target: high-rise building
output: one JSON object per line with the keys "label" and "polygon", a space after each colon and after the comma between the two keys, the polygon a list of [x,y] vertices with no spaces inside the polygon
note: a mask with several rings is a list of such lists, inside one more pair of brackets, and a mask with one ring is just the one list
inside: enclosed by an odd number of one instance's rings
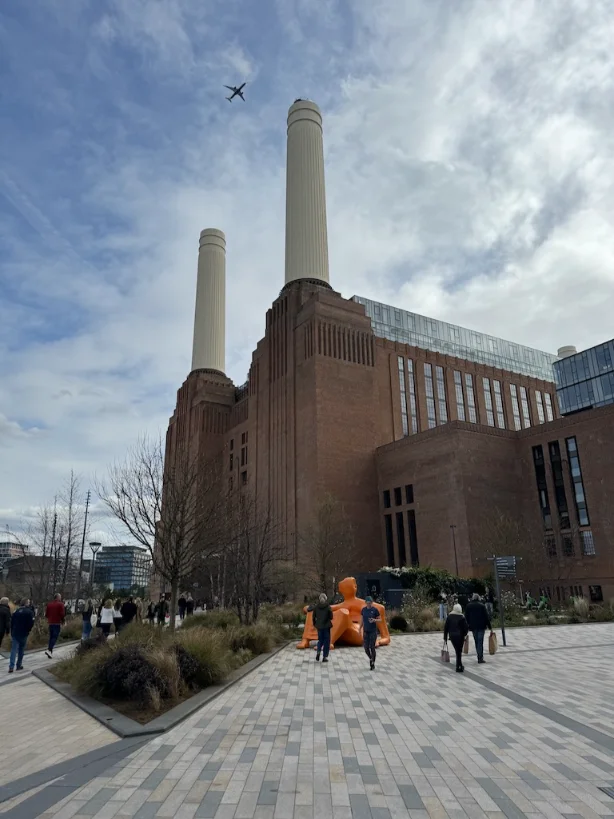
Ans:
{"label": "high-rise building", "polygon": [[614,339],[578,353],[573,347],[559,349],[560,358],[554,364],[554,371],[557,388],[557,396],[561,414],[566,415],[590,408],[599,407],[614,403]]}
{"label": "high-rise building", "polygon": [[94,581],[96,585],[107,584],[114,589],[130,590],[135,587],[148,587],[151,573],[151,559],[148,550],[143,547],[134,545],[119,545],[115,546],[104,546],[96,557],[94,573]]}
{"label": "high-rise building", "polygon": [[[265,319],[264,334],[253,352],[247,382],[237,389],[226,375],[223,357],[223,233],[213,229],[202,232],[199,259],[193,369],[180,389],[167,434],[167,460],[183,445],[223,461],[220,491],[248,491],[267,508],[282,533],[288,559],[296,559],[323,497],[330,494],[341,503],[351,523],[358,552],[356,571],[376,569],[384,564],[440,566],[467,575],[489,571],[484,558],[485,520],[496,511],[536,535],[534,579],[564,595],[572,587],[614,594],[614,524],[604,511],[613,491],[614,406],[590,411],[575,423],[559,416],[554,379],[555,355],[358,297],[346,299],[332,288],[328,259],[321,113],[314,103],[297,99],[288,113],[285,280]],[[216,237],[216,252],[203,255],[203,235]],[[582,514],[582,492],[591,516]]]}

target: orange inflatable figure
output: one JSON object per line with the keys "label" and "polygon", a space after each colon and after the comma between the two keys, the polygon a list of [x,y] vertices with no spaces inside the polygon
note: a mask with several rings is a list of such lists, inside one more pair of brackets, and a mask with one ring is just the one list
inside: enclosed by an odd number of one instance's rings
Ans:
{"label": "orange inflatable figure", "polygon": [[[343,579],[339,584],[339,592],[344,596],[344,601],[339,604],[332,605],[333,615],[333,623],[331,631],[331,650],[337,642],[355,646],[362,646],[362,637],[360,633],[361,613],[366,604],[364,600],[356,597],[357,587],[356,580],[351,577]],[[302,641],[297,644],[297,649],[306,649],[310,647],[310,642],[318,639],[317,631],[313,625],[313,615],[305,606],[304,611],[307,615]],[[390,644],[390,636],[385,617],[385,608],[381,604],[373,603],[380,613],[381,620],[378,624],[379,637],[376,646],[382,646]]]}

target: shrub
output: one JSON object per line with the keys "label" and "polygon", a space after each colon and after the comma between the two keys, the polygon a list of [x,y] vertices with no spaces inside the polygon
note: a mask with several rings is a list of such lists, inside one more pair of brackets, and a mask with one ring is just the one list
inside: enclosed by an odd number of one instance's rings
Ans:
{"label": "shrub", "polygon": [[[60,638],[67,641],[71,640],[80,639],[83,631],[83,621],[81,615],[75,615],[77,616],[68,617],[65,624],[62,627],[60,634]],[[42,621],[46,624],[46,621]]]}
{"label": "shrub", "polygon": [[169,684],[156,664],[149,659],[141,648],[135,645],[120,646],[107,657],[98,669],[98,678],[101,694],[106,697],[132,700],[143,704],[149,700],[147,693],[149,688],[157,690],[162,698],[169,696]]}
{"label": "shrub", "polygon": [[178,666],[181,679],[188,685],[194,685],[198,677],[199,665],[198,660],[190,653],[186,649],[181,643],[174,643],[173,648]]}
{"label": "shrub", "polygon": [[192,616],[185,619],[181,627],[182,630],[202,627],[214,629],[227,629],[227,628],[240,625],[239,617],[235,612],[225,609],[220,609],[202,614]]}
{"label": "shrub", "polygon": [[298,627],[304,625],[305,619],[305,615],[303,612],[303,605],[289,603],[281,606],[274,606],[270,604],[265,604],[260,607],[259,619],[269,622],[294,627]]}
{"label": "shrub", "polygon": [[591,607],[590,612],[590,619],[599,622],[610,622],[613,618],[613,614],[609,606],[600,605],[596,605]]}
{"label": "shrub", "polygon": [[270,652],[273,648],[276,641],[276,631],[270,624],[264,623],[259,623],[254,625],[228,629],[227,632],[230,648],[234,652],[244,649],[250,651],[252,655],[257,656],[257,655]]}
{"label": "shrub", "polygon": [[391,618],[390,623],[390,628],[396,631],[404,632],[408,632],[408,624],[406,618],[401,615],[396,615]]}
{"label": "shrub", "polygon": [[581,621],[588,619],[589,613],[589,604],[587,600],[579,597],[574,599],[573,604],[573,611],[578,617]]}
{"label": "shrub", "polygon": [[98,632],[86,640],[79,643],[75,650],[75,656],[80,656],[94,649],[96,649],[106,644],[106,639],[102,632]]}
{"label": "shrub", "polygon": [[222,682],[232,665],[228,643],[226,635],[203,627],[199,629],[193,627],[187,630],[180,629],[177,634],[177,641],[198,664],[198,669],[192,683],[204,687]]}
{"label": "shrub", "polygon": [[416,628],[418,625],[418,621],[420,616],[428,606],[430,602],[428,591],[423,584],[417,584],[412,591],[406,592],[403,597],[403,603],[401,613],[408,621],[412,621]]}
{"label": "shrub", "polygon": [[178,699],[184,689],[177,653],[173,649],[167,650],[163,647],[157,647],[147,651],[143,656],[146,663],[150,663],[153,668],[158,672],[159,678],[152,678],[146,683],[147,701],[153,702],[157,699],[152,696],[152,691],[157,691],[161,698]]}
{"label": "shrub", "polygon": [[132,644],[142,646],[146,648],[151,648],[162,645],[170,641],[170,634],[167,630],[139,622],[134,621],[123,628],[116,637],[117,642],[123,645],[128,645]]}

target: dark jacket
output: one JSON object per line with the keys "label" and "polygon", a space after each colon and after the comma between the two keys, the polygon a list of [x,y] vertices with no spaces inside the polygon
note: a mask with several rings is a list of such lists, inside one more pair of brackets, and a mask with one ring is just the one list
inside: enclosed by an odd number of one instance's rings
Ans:
{"label": "dark jacket", "polygon": [[34,617],[30,608],[28,607],[22,606],[13,613],[11,620],[11,636],[20,639],[27,638],[34,625]]}
{"label": "dark jacket", "polygon": [[9,606],[6,604],[0,604],[0,635],[1,635],[10,631],[11,614]]}
{"label": "dark jacket", "polygon": [[83,609],[81,613],[82,613],[82,618],[83,622],[91,622],[91,620],[93,613],[93,606],[89,606],[91,607],[85,608]]}
{"label": "dark jacket", "polygon": [[487,608],[482,602],[476,600],[469,603],[466,609],[465,614],[469,629],[472,631],[482,631],[491,630],[491,623]]}
{"label": "dark jacket", "polygon": [[181,610],[185,610],[187,606],[187,602],[186,598],[182,596],[182,597],[179,598],[178,603],[178,608]]}
{"label": "dark jacket", "polygon": [[129,601],[125,601],[121,607],[121,611],[123,622],[123,626],[133,621],[137,614],[137,607],[135,603]]}
{"label": "dark jacket", "polygon": [[194,610],[195,602],[193,599],[190,599],[186,600],[186,608],[187,614],[193,614]]}
{"label": "dark jacket", "polygon": [[314,627],[318,630],[330,629],[332,627],[333,615],[332,609],[328,602],[324,603],[319,602],[314,606],[308,609],[313,612],[313,621]]}
{"label": "dark jacket", "polygon": [[466,619],[462,614],[449,614],[446,620],[444,628],[444,639],[446,642],[449,636],[451,639],[458,638],[464,639],[468,633],[469,629]]}

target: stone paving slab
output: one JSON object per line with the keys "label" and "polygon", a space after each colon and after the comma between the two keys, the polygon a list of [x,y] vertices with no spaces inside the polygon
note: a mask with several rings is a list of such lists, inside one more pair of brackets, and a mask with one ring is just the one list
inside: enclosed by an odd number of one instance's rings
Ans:
{"label": "stone paving slab", "polygon": [[[530,628],[510,633],[510,653],[501,652],[480,667],[471,653],[466,661],[469,674],[461,675],[435,661],[440,647],[441,635],[419,635],[394,639],[392,645],[379,651],[376,670],[370,673],[367,659],[360,649],[336,649],[327,665],[316,664],[314,652],[300,652],[289,647],[209,705],[166,734],[156,738],[40,814],[45,819],[155,817],[233,819],[398,819],[409,816],[418,819],[573,819],[614,819],[614,801],[597,788],[614,782],[614,752],[608,748],[609,733],[594,731],[592,740],[563,724],[540,713],[540,703],[530,704],[541,680],[547,680],[541,693],[552,710],[569,685],[569,699],[582,688],[583,663],[574,661],[569,645],[598,644],[602,681],[614,679],[614,625],[600,627],[556,627],[543,637]],[[573,665],[576,672],[550,678],[548,669],[557,645]],[[484,685],[489,679],[514,685],[532,707],[521,706],[505,693],[493,692]],[[581,709],[601,708],[601,700],[591,695]],[[549,698],[548,684],[556,694]]]}

